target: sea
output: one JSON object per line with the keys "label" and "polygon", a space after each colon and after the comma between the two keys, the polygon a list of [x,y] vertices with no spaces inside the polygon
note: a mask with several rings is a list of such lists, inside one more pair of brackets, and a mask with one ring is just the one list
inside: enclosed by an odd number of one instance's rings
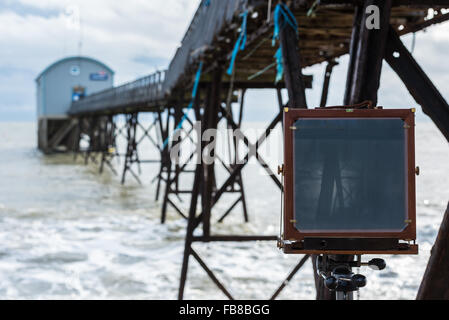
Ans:
{"label": "sea", "polygon": [[[75,159],[74,154],[61,154],[46,156],[37,150],[37,129],[34,123],[0,123],[0,299],[177,299],[187,222],[170,207],[168,211],[168,221],[164,224],[160,224],[161,202],[155,200],[156,184],[152,182],[159,169],[157,164],[141,164],[140,185],[131,175],[127,175],[125,185],[119,182],[124,159],[114,158],[111,163],[119,174],[114,174],[107,166],[101,175],[98,164],[91,161],[86,165],[80,156]],[[422,173],[417,178],[417,224],[419,256],[384,256],[388,267],[382,271],[375,271],[364,267],[355,271],[365,275],[369,282],[355,297],[360,300],[401,299],[414,299],[418,289],[449,198],[449,150],[447,141],[431,122],[421,121],[416,125],[416,161]],[[277,249],[275,241],[240,243],[194,243],[194,249],[236,299],[269,299],[302,257],[298,255],[285,255]],[[237,206],[223,223],[216,223],[232,202],[235,195],[227,195],[214,207],[212,233],[217,234],[278,235],[281,207],[281,192],[256,162],[252,161],[243,172],[250,222],[245,224],[241,207]],[[196,261],[190,259],[185,295],[185,299],[226,299]],[[312,264],[309,260],[289,283],[278,298],[288,300],[315,299]],[[282,159],[282,153],[276,147],[280,144],[279,135],[274,133],[269,156],[265,159],[274,172]],[[158,159],[159,155],[150,143],[139,149],[141,159]],[[172,198],[185,213],[189,208],[189,198]],[[192,174],[186,173],[180,178],[183,188],[192,188]],[[217,185],[226,177],[224,170],[217,174]],[[247,126],[261,129],[263,124],[254,123]],[[120,141],[117,148],[124,150],[124,141]],[[362,260],[368,260],[376,256],[364,256]]]}

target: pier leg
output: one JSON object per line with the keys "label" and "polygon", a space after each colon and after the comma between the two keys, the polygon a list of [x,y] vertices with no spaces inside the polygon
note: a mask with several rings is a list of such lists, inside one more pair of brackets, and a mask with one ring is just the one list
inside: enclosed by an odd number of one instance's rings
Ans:
{"label": "pier leg", "polygon": [[[105,142],[102,146],[101,157],[99,171],[100,176],[102,174],[104,169],[104,165],[107,160],[108,154],[108,148],[106,143]],[[100,135],[102,136],[106,136],[107,134],[107,124],[102,122],[100,125]]]}
{"label": "pier leg", "polygon": [[[158,178],[165,181],[165,192],[162,206],[161,223],[165,223],[168,205],[175,209],[183,218],[187,219],[187,215],[182,212],[181,210],[170,197],[170,193],[176,195],[181,202],[180,194],[188,194],[192,192],[189,190],[179,190],[177,183],[181,174],[182,173],[193,172],[185,169],[189,163],[194,157],[195,153],[191,154],[186,163],[182,165],[178,164],[174,166],[170,158],[170,144],[163,151],[163,167],[161,168],[161,172],[166,171],[166,177],[162,179],[162,174]],[[189,123],[192,127],[191,131],[187,131],[187,136],[178,139],[176,143],[171,146],[171,148],[176,146],[179,147],[186,139],[193,140],[190,136],[194,131],[193,124],[189,118],[186,118],[186,123]],[[178,126],[183,116],[177,116],[174,128]],[[170,136],[167,132],[167,137],[171,137]],[[168,126],[168,119],[167,121],[167,128]]]}
{"label": "pier leg", "polygon": [[77,126],[74,133],[73,146],[72,145],[73,155],[73,160],[76,161],[79,153],[80,153],[80,145],[82,130],[82,126],[84,119],[82,118],[78,118],[77,125]]}
{"label": "pier leg", "polygon": [[[155,199],[157,202],[159,199],[160,193],[161,183],[163,179],[163,174],[165,166],[165,160],[164,153],[162,149],[162,145],[161,143],[160,150],[160,154],[161,160],[159,172],[158,176],[156,176],[157,182],[156,192]],[[161,116],[161,112],[159,111],[158,110],[157,117],[157,122],[158,128],[162,142],[165,141],[165,131],[162,122]]]}
{"label": "pier leg", "polygon": [[[245,223],[249,223],[249,218],[244,187],[242,174],[240,173],[236,176],[235,181],[230,188],[230,192],[236,193],[240,193],[240,197],[235,201],[221,217],[217,222],[222,223],[225,219],[238,204],[241,203],[243,212],[243,216]],[[232,133],[232,138],[228,136],[229,148],[228,147],[229,154],[229,158],[230,162],[229,166],[222,161],[221,161],[223,166],[228,172],[230,175],[236,166],[237,159],[239,159],[239,141],[236,136]],[[236,123],[236,127],[241,130],[241,124],[242,122],[245,98],[246,89],[241,90],[240,104],[238,118],[238,122]],[[234,119],[233,112],[232,108],[226,108],[226,113],[222,113],[221,118],[226,122],[228,130],[233,130],[232,124],[228,120],[228,116],[230,119]],[[233,157],[231,156],[233,151]]]}
{"label": "pier leg", "polygon": [[447,271],[447,267],[449,264],[449,205],[448,205],[435,243],[431,251],[431,255],[424,275],[417,295],[417,300],[449,300],[449,274]]}
{"label": "pier leg", "polygon": [[84,154],[84,164],[87,165],[89,160],[90,149],[92,148],[91,146],[93,142],[92,141],[93,137],[92,132],[92,125],[93,119],[86,119],[87,128],[86,129],[86,133],[88,134],[89,138],[89,145],[87,149]]}
{"label": "pier leg", "polygon": [[[204,164],[204,180],[205,186],[203,190],[202,200],[203,210],[203,231],[205,236],[210,236],[210,230],[211,208],[213,188],[215,184],[215,149],[212,152],[208,151],[208,154],[213,158],[213,162],[208,164]],[[216,130],[218,123],[218,115],[221,102],[221,89],[222,69],[218,67],[214,72],[210,99],[207,107],[205,111],[205,117],[206,121],[203,124],[205,130],[213,129]],[[202,149],[203,151],[206,146],[203,143]]]}
{"label": "pier leg", "polygon": [[193,233],[195,229],[195,223],[197,206],[198,198],[200,191],[200,185],[202,181],[202,176],[203,168],[201,164],[197,164],[196,168],[194,181],[192,193],[192,198],[189,211],[187,228],[183,259],[181,273],[179,290],[178,295],[178,299],[181,300],[184,298],[185,284],[186,284],[189,259],[192,251]]}
{"label": "pier leg", "polygon": [[95,153],[98,149],[98,144],[99,140],[98,129],[98,124],[99,120],[97,116],[87,120],[88,127],[87,130],[89,137],[89,146],[85,154],[85,164],[86,166],[89,162],[90,159],[93,163],[97,163],[96,160]]}
{"label": "pier leg", "polygon": [[[353,31],[350,50],[350,63],[348,69],[348,73],[344,104],[356,104],[368,100],[372,101],[373,105],[377,106],[377,93],[379,88],[382,65],[386,47],[389,28],[391,6],[392,0],[369,0],[364,2],[363,6],[356,9]],[[370,30],[365,27],[365,22],[368,17],[365,9],[371,5],[376,5],[380,10],[380,29],[374,29]]]}
{"label": "pier leg", "polygon": [[322,91],[321,99],[320,103],[320,107],[325,107],[327,103],[330,81],[333,69],[338,63],[334,60],[336,59],[331,59],[333,60],[328,61],[325,71],[324,81]]}
{"label": "pier leg", "polygon": [[[389,27],[391,4],[391,0],[366,0],[363,5],[356,8],[350,50],[350,59],[349,63],[344,104],[348,105],[360,103],[366,100],[372,101],[374,106],[377,104],[377,95],[382,67],[382,63],[385,53]],[[367,18],[366,9],[370,5],[375,5],[379,7],[381,16],[380,29],[376,29],[370,30],[365,27],[365,22]],[[314,273],[317,292],[317,299],[322,300],[335,300],[335,293],[330,291],[324,286],[323,279]],[[331,257],[337,261],[345,261],[352,260],[353,256],[338,255]],[[316,261],[317,256],[312,256],[312,262]]]}
{"label": "pier leg", "polygon": [[[171,187],[170,184],[171,173],[172,165],[170,158],[169,144],[164,148],[163,152],[163,156],[166,167],[166,181],[165,190],[162,207],[161,218],[161,223],[164,224],[166,220],[167,207],[168,203],[168,199]],[[171,111],[169,108],[168,110],[166,122],[166,137],[164,140],[169,138],[170,134],[170,123]]]}
{"label": "pier leg", "polygon": [[[218,188],[214,190],[210,198],[210,206],[204,206],[201,214],[195,215],[197,204],[197,197],[205,187],[206,180],[203,175],[206,173],[205,166],[197,165],[190,209],[188,217],[188,224],[185,244],[185,248],[180,281],[180,286],[178,298],[183,300],[186,285],[189,259],[190,255],[194,257],[210,278],[226,297],[233,299],[230,293],[218,279],[211,270],[192,248],[193,243],[198,242],[211,242],[224,241],[228,242],[253,241],[275,241],[278,236],[268,236],[264,235],[260,236],[218,235],[212,235],[209,228],[202,228],[203,235],[193,236],[194,232],[205,219],[204,210],[212,210],[221,198],[232,186],[236,184],[238,178],[251,157],[255,156],[261,165],[268,173],[275,183],[282,189],[282,185],[274,174],[263,160],[258,153],[258,149],[269,136],[275,126],[281,122],[282,114],[283,110],[280,111],[266,129],[266,132],[258,139],[256,143],[252,144],[246,136],[240,137],[250,151],[244,156],[245,161],[238,164],[230,170],[229,175],[225,182]],[[231,128],[235,130],[239,127],[231,116],[222,105],[218,110],[226,119]],[[290,274],[287,279],[292,279],[307,259],[303,258],[293,271]],[[281,292],[287,283],[285,282],[275,294],[275,296]]]}
{"label": "pier leg", "polygon": [[137,151],[137,143],[136,139],[137,129],[138,113],[126,114],[126,121],[127,125],[126,129],[127,135],[126,134],[127,140],[127,148],[125,156],[124,165],[121,182],[123,186],[125,184],[126,174],[129,172],[135,179],[139,184],[142,184],[140,179],[137,174],[133,171],[132,164],[137,162],[140,167],[139,157]]}
{"label": "pier leg", "polygon": [[305,86],[302,73],[301,60],[298,38],[296,31],[289,27],[283,16],[280,21],[280,25],[286,25],[286,27],[281,28],[280,35],[280,40],[282,51],[284,71],[284,75],[285,85],[287,89],[289,98],[288,104],[290,108],[307,108],[307,105],[305,93]]}
{"label": "pier leg", "polygon": [[113,173],[113,174],[117,175],[117,173],[111,162],[111,161],[116,155],[116,130],[113,116],[109,116],[102,119],[101,124],[101,128],[100,133],[102,141],[101,144],[101,148],[102,152],[99,173],[102,174],[104,169],[104,166],[107,165]]}

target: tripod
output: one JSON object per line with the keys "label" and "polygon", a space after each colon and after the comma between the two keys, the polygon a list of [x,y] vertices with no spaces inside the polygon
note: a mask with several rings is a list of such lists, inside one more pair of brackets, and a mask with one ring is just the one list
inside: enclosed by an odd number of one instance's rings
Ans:
{"label": "tripod", "polygon": [[331,257],[327,255],[323,255],[317,258],[317,272],[324,280],[325,286],[330,290],[336,292],[336,300],[353,300],[353,293],[366,286],[367,281],[365,276],[360,274],[354,274],[351,268],[356,267],[367,266],[375,270],[383,270],[386,266],[384,259],[373,259],[365,263],[361,262],[361,255],[357,256],[357,261],[343,261],[336,256],[338,258]]}

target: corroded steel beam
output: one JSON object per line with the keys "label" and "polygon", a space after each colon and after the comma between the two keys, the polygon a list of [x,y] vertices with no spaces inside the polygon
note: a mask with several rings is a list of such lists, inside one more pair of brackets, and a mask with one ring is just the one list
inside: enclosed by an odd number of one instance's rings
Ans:
{"label": "corroded steel beam", "polygon": [[[380,78],[387,37],[389,28],[391,5],[392,1],[371,0],[365,2],[364,6],[357,10],[352,38],[350,63],[348,71],[348,78],[344,104],[356,104],[368,100],[372,101],[375,106],[377,103],[377,93],[380,83]],[[370,5],[377,5],[380,9],[380,29],[367,29],[364,25],[368,15],[364,9]]]}
{"label": "corroded steel beam", "polygon": [[[288,106],[292,108],[307,108],[307,105],[305,91],[305,86],[302,73],[300,52],[298,44],[298,39],[296,30],[288,26],[281,28],[280,34],[280,40],[282,52],[285,85],[287,89],[289,98]],[[287,24],[282,16],[280,23],[280,25]]]}
{"label": "corroded steel beam", "polygon": [[390,28],[385,58],[388,63],[401,79],[417,103],[421,105],[423,110],[434,122],[449,142],[449,106],[438,90],[429,78],[421,68],[410,53],[406,48],[393,28]]}
{"label": "corroded steel beam", "polygon": [[[351,40],[350,59],[348,69],[345,99],[344,104],[348,105],[353,104],[357,104],[366,100],[371,100],[376,106],[383,58],[384,57],[390,18],[391,4],[391,0],[370,0],[365,2],[363,6],[355,8],[355,13],[353,31]],[[367,17],[365,8],[370,5],[377,5],[380,9],[381,13],[380,30],[365,28],[364,23]],[[323,279],[319,276],[315,269],[315,282],[318,300],[335,300],[335,292],[330,292],[324,285]],[[343,255],[331,256],[336,261],[351,261],[353,256]],[[317,256],[313,255],[311,260],[316,262]]]}

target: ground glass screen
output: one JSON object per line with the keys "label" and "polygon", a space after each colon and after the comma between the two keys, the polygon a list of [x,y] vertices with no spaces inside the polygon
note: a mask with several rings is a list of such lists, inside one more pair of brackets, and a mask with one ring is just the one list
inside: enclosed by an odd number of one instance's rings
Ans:
{"label": "ground glass screen", "polygon": [[401,231],[406,227],[407,211],[406,137],[403,119],[360,119],[341,118],[337,119],[300,119],[296,121],[293,135],[294,155],[293,167],[294,181],[294,211],[296,228],[303,232],[321,232],[334,231],[338,232],[355,231]]}

